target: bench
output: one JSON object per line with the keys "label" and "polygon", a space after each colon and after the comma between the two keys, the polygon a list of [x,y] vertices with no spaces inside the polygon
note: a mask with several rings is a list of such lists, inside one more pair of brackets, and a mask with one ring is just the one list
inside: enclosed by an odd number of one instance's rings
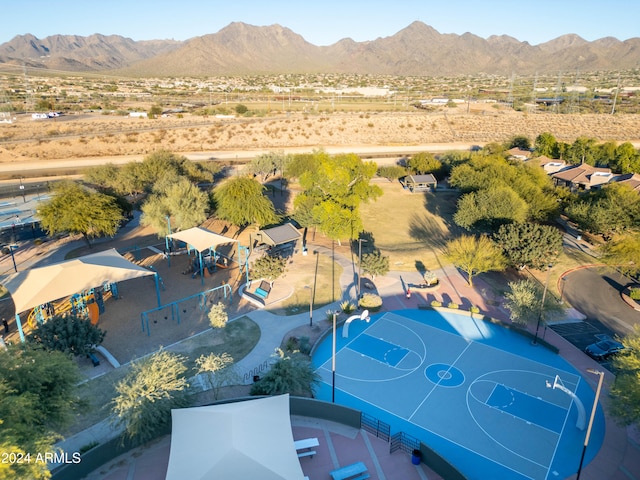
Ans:
{"label": "bench", "polygon": [[297,453],[298,458],[306,457],[308,456],[313,457],[317,452],[314,450],[308,450],[306,451],[305,451]]}
{"label": "bench", "polygon": [[333,480],[364,480],[370,477],[367,471],[367,469],[363,462],[356,462],[356,463],[331,471],[330,474]]}
{"label": "bench", "polygon": [[87,357],[90,359],[94,367],[96,367],[100,365],[100,361],[97,356],[93,353],[88,353]]}
{"label": "bench", "polygon": [[255,294],[260,297],[264,299],[266,299],[268,296],[270,292],[271,288],[271,284],[268,282],[263,280],[260,284],[260,286],[256,289]]}

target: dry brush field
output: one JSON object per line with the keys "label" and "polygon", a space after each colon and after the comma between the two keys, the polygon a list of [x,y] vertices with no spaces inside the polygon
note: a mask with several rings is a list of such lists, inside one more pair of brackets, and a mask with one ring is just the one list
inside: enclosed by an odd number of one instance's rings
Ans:
{"label": "dry brush field", "polygon": [[571,142],[582,136],[605,140],[640,142],[640,115],[586,115],[530,114],[505,110],[487,109],[467,111],[460,107],[436,112],[296,114],[232,119],[186,115],[182,118],[173,117],[153,119],[133,118],[93,114],[70,115],[54,119],[35,121],[21,116],[14,124],[0,124],[0,163],[27,162],[82,158],[145,154],[161,148],[175,152],[224,151],[302,147],[316,148],[334,146],[391,146],[458,143],[469,144],[504,141],[515,135],[527,135],[532,141],[541,132],[552,132],[560,141]]}

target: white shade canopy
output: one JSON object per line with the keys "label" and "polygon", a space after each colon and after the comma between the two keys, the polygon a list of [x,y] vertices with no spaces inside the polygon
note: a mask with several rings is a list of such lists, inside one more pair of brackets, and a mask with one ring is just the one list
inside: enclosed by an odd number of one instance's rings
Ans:
{"label": "white shade canopy", "polygon": [[108,283],[112,283],[155,274],[151,271],[135,264],[122,257],[114,248],[48,266],[31,269],[13,274],[7,278],[3,284],[10,292],[15,305],[15,312],[19,313],[43,304],[50,302]]}
{"label": "white shade canopy", "polygon": [[201,227],[195,227],[166,236],[169,238],[181,241],[195,248],[198,252],[202,252],[208,249],[213,248],[219,245],[234,242],[238,241],[237,240],[217,234]]}
{"label": "white shade canopy", "polygon": [[296,451],[291,428],[288,394],[226,404],[172,410],[171,448],[166,480],[203,480],[207,479],[244,480],[250,479],[271,480],[303,480],[304,476]]}

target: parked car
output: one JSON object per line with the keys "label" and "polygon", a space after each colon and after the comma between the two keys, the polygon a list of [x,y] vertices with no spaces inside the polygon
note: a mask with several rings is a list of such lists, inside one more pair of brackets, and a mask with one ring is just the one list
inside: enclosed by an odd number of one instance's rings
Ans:
{"label": "parked car", "polygon": [[596,360],[603,360],[611,356],[616,354],[625,349],[624,345],[619,342],[612,339],[605,339],[590,345],[585,348],[585,352],[591,357]]}

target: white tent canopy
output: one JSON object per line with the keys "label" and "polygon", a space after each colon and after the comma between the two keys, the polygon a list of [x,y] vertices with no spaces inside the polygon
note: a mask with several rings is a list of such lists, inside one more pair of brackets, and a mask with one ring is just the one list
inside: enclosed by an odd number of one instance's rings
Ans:
{"label": "white tent canopy", "polygon": [[95,288],[107,282],[113,283],[149,275],[156,275],[152,271],[128,261],[114,249],[96,253],[44,267],[30,269],[9,276],[4,285],[10,292],[15,305],[15,312],[19,313],[34,307],[90,289]]}
{"label": "white tent canopy", "polygon": [[303,480],[304,476],[296,452],[291,428],[288,395],[277,396],[226,404],[172,410],[171,448],[166,480],[204,480],[208,479],[243,480],[249,479],[272,480]]}
{"label": "white tent canopy", "polygon": [[202,252],[208,249],[213,248],[219,245],[234,242],[238,241],[237,240],[220,235],[200,227],[195,227],[169,235],[166,237],[181,241],[189,245],[199,252]]}

